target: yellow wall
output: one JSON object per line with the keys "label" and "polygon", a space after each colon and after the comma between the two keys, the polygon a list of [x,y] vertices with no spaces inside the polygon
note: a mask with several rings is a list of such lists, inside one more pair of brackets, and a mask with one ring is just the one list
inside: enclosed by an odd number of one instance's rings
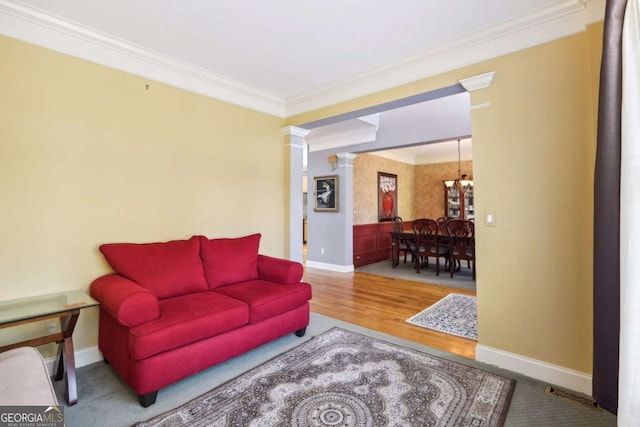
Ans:
{"label": "yellow wall", "polygon": [[[490,102],[491,106],[472,111],[473,167],[477,221],[479,344],[590,374],[592,366],[592,200],[595,147],[595,119],[597,96],[597,60],[601,53],[602,24],[589,26],[587,32],[361,98],[290,118],[288,123],[295,125],[454,84],[465,78],[495,70],[495,79],[489,88],[472,92],[471,105]],[[483,226],[482,212],[494,212],[497,221],[495,227]]]}
{"label": "yellow wall", "polygon": [[[86,290],[93,279],[110,270],[98,250],[99,243],[120,241],[145,242],[185,238],[196,233],[218,238],[257,232],[262,232],[261,252],[275,256],[285,256],[288,227],[286,217],[288,198],[287,176],[288,164],[281,127],[282,119],[221,102],[8,38],[0,37],[0,255],[0,300],[79,288]],[[82,312],[75,338],[77,350],[97,344],[97,309]]]}
{"label": "yellow wall", "polygon": [[[93,278],[110,270],[97,250],[99,243],[114,241],[154,241],[186,237],[198,233],[214,236],[230,236],[262,231],[262,252],[284,256],[287,229],[287,158],[280,129],[281,120],[0,36],[0,245],[0,300],[74,288],[86,289]],[[494,227],[477,226],[479,335],[481,344],[587,373],[591,372],[592,322],[592,204],[596,101],[602,24],[591,26],[588,32],[291,118],[286,123],[295,125],[455,84],[458,80],[493,70],[497,74],[490,88],[471,93],[472,105],[489,102],[491,107],[473,110],[472,119],[476,213],[494,212],[498,224]],[[76,341],[77,349],[96,344],[96,310],[82,314]]]}

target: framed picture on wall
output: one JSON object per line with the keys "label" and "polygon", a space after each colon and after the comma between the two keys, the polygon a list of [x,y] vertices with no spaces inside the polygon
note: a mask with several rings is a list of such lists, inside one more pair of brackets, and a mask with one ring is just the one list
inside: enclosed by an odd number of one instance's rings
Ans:
{"label": "framed picture on wall", "polygon": [[339,188],[338,183],[338,175],[334,175],[332,176],[322,176],[314,178],[314,211],[319,212],[338,212],[339,208],[338,203]]}
{"label": "framed picture on wall", "polygon": [[398,202],[397,198],[398,188],[397,175],[382,172],[378,172],[378,217],[380,222],[385,221],[391,221],[397,214],[397,208]]}

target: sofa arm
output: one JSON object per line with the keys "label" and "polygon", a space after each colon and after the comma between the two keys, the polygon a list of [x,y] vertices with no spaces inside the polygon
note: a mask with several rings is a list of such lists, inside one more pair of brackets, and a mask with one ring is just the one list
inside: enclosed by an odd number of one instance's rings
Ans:
{"label": "sofa arm", "polygon": [[263,255],[258,255],[258,273],[259,279],[273,282],[286,284],[297,283],[302,280],[304,270],[301,263],[279,258],[275,258]]}
{"label": "sofa arm", "polygon": [[118,274],[109,274],[94,280],[90,287],[90,295],[100,303],[100,307],[112,316],[119,323],[131,328],[146,322],[160,318],[160,310],[157,297],[147,289],[128,279]]}

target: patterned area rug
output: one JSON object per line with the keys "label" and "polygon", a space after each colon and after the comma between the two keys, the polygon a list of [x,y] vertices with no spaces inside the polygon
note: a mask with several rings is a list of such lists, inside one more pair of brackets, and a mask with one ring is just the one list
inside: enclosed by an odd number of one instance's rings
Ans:
{"label": "patterned area rug", "polygon": [[338,328],[334,328],[251,370],[180,407],[136,426],[226,426],[230,427],[249,426],[263,427],[282,426],[316,427],[445,426],[502,426],[507,412],[516,380],[507,378],[401,346]]}
{"label": "patterned area rug", "polygon": [[406,322],[422,327],[470,339],[477,340],[477,304],[476,297],[467,295],[451,293],[442,299],[426,309],[408,319]]}

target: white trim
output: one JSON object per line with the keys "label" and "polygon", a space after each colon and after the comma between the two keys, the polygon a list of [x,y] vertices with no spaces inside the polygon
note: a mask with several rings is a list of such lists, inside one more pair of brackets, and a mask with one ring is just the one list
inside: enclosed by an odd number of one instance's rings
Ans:
{"label": "white trim", "polygon": [[0,33],[14,38],[103,65],[203,95],[280,117],[284,117],[285,108],[283,100],[257,89],[204,69],[128,42],[46,13],[37,8],[7,0],[0,0]]}
{"label": "white trim", "polygon": [[470,108],[470,110],[474,110],[481,109],[485,108],[490,107],[491,103],[487,102],[485,103],[484,103],[473,105]]}
{"label": "white trim", "polygon": [[357,154],[347,152],[345,153],[336,153],[337,159],[342,159],[346,160],[342,162],[338,162],[338,167],[341,168],[353,168],[354,167],[352,162],[356,158]]}
{"label": "white trim", "polygon": [[350,265],[346,266],[325,263],[312,261],[307,260],[305,266],[307,267],[338,272],[343,273],[349,273],[355,271],[354,265]]}
{"label": "white trim", "polygon": [[376,130],[380,129],[379,128],[379,119],[380,113],[376,113],[366,116],[358,117],[357,120],[359,120],[369,124],[375,126]]}
{"label": "white trim", "polygon": [[476,347],[476,360],[485,363],[522,374],[536,379],[545,382],[571,390],[577,391],[590,396],[592,392],[592,376],[582,372],[544,362],[501,350],[478,344]]}
{"label": "white trim", "polygon": [[341,158],[349,160],[354,160],[357,156],[357,154],[348,152],[343,152],[345,153],[338,153],[336,154],[338,158]]}
{"label": "white trim", "polygon": [[[78,350],[74,352],[74,356],[76,368],[78,368],[92,364],[98,362],[105,360],[102,355],[97,346],[93,346],[91,347],[85,348]],[[50,357],[45,360],[47,368],[52,376],[53,374],[56,357]]]}
{"label": "white trim", "polygon": [[585,30],[586,25],[603,19],[606,0],[568,0],[483,31],[477,32],[452,42],[404,59],[284,100],[276,96],[192,65],[114,38],[110,36],[48,14],[37,8],[9,0],[0,0],[0,33],[24,41],[196,93],[279,117],[292,116],[408,83],[574,34]]}
{"label": "white trim", "polygon": [[542,44],[584,31],[587,25],[602,20],[604,16],[605,0],[568,0],[563,2],[479,32],[473,33],[465,37],[413,56],[345,79],[315,90],[286,99],[286,116],[292,116],[367,95],[477,63],[520,50]]}
{"label": "white trim", "polygon": [[304,144],[302,143],[292,143],[291,141],[287,141],[284,146],[287,147],[291,147],[296,148],[302,150],[304,150]]}
{"label": "white trim", "polygon": [[325,151],[330,149],[353,145],[369,143],[376,140],[377,136],[378,126],[377,122],[373,124],[368,121],[360,121],[348,129],[341,128],[338,132],[334,131],[320,136],[316,136],[312,133],[306,140],[309,147],[309,152]]}
{"label": "white trim", "polygon": [[459,83],[469,92],[489,87],[491,84],[495,75],[495,70],[490,72],[486,73],[459,80]]}
{"label": "white trim", "polygon": [[286,135],[298,136],[299,137],[304,138],[308,135],[310,131],[299,127],[293,126],[286,126],[281,128],[282,132]]}

